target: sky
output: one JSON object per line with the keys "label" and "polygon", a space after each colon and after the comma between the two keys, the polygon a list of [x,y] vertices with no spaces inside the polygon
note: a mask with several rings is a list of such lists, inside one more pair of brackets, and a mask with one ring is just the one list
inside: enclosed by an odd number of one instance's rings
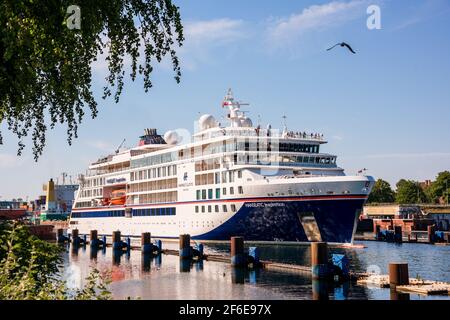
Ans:
{"label": "sky", "polygon": [[[17,157],[17,138],[7,131],[6,123],[0,124],[5,144],[0,146],[0,201],[19,197],[31,200],[43,193],[42,186],[51,177],[61,182],[61,172],[67,172],[75,182],[78,174],[83,173],[91,162],[114,151],[124,138],[126,147],[135,146],[144,128],[157,128],[160,134],[172,129],[186,129],[193,133],[195,120],[202,114],[209,113],[220,119],[224,115],[221,102],[228,88],[232,88],[236,98],[251,104],[244,108],[255,123],[281,128],[285,114],[288,130],[323,133],[328,142],[320,151],[338,155],[338,164],[349,175],[367,167],[367,174],[386,180],[393,186],[401,178],[419,180],[434,179],[438,172],[450,169],[450,40],[450,2],[446,0],[414,0],[278,1],[258,0],[236,1],[178,0],[186,41],[178,50],[182,71],[181,84],[176,84],[168,59],[156,66],[152,78],[154,86],[148,93],[144,92],[142,78],[133,82],[128,77],[119,104],[110,98],[101,100],[107,66],[102,58],[93,65],[93,89],[100,107],[97,119],[85,118],[79,128],[79,136],[70,147],[66,140],[66,128],[63,124],[47,132],[47,146],[38,162],[34,161],[29,138],[22,156]],[[379,6],[381,14],[381,29],[367,29],[367,8],[371,5]],[[340,41],[348,42],[358,54],[353,55],[343,47],[325,50]]]}

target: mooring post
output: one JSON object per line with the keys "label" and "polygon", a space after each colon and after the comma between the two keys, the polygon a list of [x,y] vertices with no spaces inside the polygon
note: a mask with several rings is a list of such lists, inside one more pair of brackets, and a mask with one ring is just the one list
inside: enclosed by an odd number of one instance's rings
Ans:
{"label": "mooring post", "polygon": [[248,250],[248,256],[251,257],[252,262],[254,267],[258,266],[259,264],[260,251],[258,247],[249,247]]}
{"label": "mooring post", "polygon": [[394,229],[394,236],[395,242],[402,242],[403,238],[402,237],[402,227],[400,226],[395,226]]}
{"label": "mooring post", "polygon": [[447,233],[447,243],[450,243],[450,233]]}
{"label": "mooring post", "polygon": [[94,246],[98,246],[99,242],[98,241],[98,235],[97,230],[90,230],[90,234],[89,237],[90,241],[90,245],[96,247]]}
{"label": "mooring post", "polygon": [[57,231],[57,239],[56,239],[58,243],[66,242],[64,241],[66,240],[63,234],[63,230],[64,231],[62,228],[58,228]]}
{"label": "mooring post", "polygon": [[236,267],[240,267],[245,266],[246,262],[246,258],[244,254],[244,238],[242,237],[231,237],[231,243],[230,241],[231,251],[231,265]]}
{"label": "mooring post", "polygon": [[408,285],[409,283],[409,279],[408,264],[406,263],[390,263],[389,266],[389,282],[391,286],[404,285]]}
{"label": "mooring post", "polygon": [[188,234],[181,234],[179,237],[179,257],[183,259],[188,259],[192,258],[192,250],[190,244],[190,235]]}
{"label": "mooring post", "polygon": [[142,253],[147,254],[152,252],[151,235],[151,233],[149,232],[145,232],[141,234],[141,249]]}
{"label": "mooring post", "polygon": [[328,266],[328,247],[326,242],[311,242],[311,259],[312,275],[313,279],[322,279],[328,277],[329,273]]}
{"label": "mooring post", "polygon": [[103,235],[102,240],[103,249],[104,248],[106,248],[107,244],[107,240],[106,235]]}
{"label": "mooring post", "polygon": [[78,245],[80,241],[79,236],[79,230],[77,229],[73,229],[72,232],[72,236],[73,240],[72,240],[74,245]]}
{"label": "mooring post", "polygon": [[126,247],[127,251],[130,251],[131,249],[131,239],[129,235],[126,239]]}
{"label": "mooring post", "polygon": [[115,250],[122,249],[121,236],[121,232],[119,231],[114,231],[112,235],[113,249]]}
{"label": "mooring post", "polygon": [[429,225],[428,227],[427,225],[428,238],[428,242],[430,243],[434,243],[435,233],[435,226],[433,225]]}
{"label": "mooring post", "polygon": [[374,235],[376,240],[378,241],[381,240],[381,226],[377,224],[376,223],[374,230],[375,235]]}
{"label": "mooring post", "polygon": [[162,252],[162,242],[159,238],[158,240],[155,240],[155,245],[158,249],[159,252]]}

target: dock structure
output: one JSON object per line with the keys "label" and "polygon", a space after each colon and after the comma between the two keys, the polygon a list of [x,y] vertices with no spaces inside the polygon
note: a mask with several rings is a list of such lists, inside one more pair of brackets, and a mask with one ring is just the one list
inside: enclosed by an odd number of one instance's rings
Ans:
{"label": "dock structure", "polygon": [[[179,235],[179,250],[167,249],[162,249],[161,240],[157,240],[155,244],[151,244],[151,232],[142,233],[139,245],[131,245],[130,237],[127,237],[127,242],[121,241],[121,234],[119,230],[112,233],[112,244],[106,244],[106,236],[103,234],[103,240],[98,240],[97,230],[92,230],[90,234],[90,242],[92,247],[96,239],[104,244],[104,247],[108,246],[114,249],[141,250],[143,254],[152,253],[158,255],[162,254],[180,256],[180,262],[185,261],[182,269],[190,268],[191,264],[187,262],[194,258],[193,252],[201,248],[201,255],[197,254],[197,258],[201,260],[230,263],[234,269],[244,267],[259,267],[263,269],[311,276],[313,281],[332,281],[336,275],[347,273],[345,277],[339,277],[339,281],[343,280],[355,282],[359,285],[374,286],[391,289],[391,293],[414,293],[428,295],[450,295],[450,283],[410,278],[408,272],[408,264],[403,262],[393,262],[388,265],[389,275],[384,275],[369,273],[352,272],[348,270],[348,263],[343,255],[332,255],[332,259],[329,259],[327,242],[311,242],[311,266],[282,263],[260,259],[257,247],[250,247],[248,255],[244,250],[244,237],[231,237],[230,242],[230,255],[210,254],[203,254],[203,247],[198,245],[194,250],[190,245],[190,234]],[[249,262],[258,262],[254,266]]]}

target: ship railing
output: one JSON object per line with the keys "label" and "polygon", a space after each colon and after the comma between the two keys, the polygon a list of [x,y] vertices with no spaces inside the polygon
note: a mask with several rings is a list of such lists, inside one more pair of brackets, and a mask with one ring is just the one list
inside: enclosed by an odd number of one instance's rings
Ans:
{"label": "ship railing", "polygon": [[315,133],[310,133],[295,131],[280,132],[279,130],[260,129],[254,128],[247,129],[239,128],[223,128],[220,130],[214,131],[199,135],[195,137],[195,141],[202,141],[202,140],[214,138],[226,135],[234,136],[267,137],[286,139],[300,139],[304,140],[325,141],[323,134]]}
{"label": "ship railing", "polygon": [[123,171],[130,168],[131,167],[119,167],[121,168],[107,169],[98,169],[88,170],[86,173],[85,177],[90,177],[99,175]]}

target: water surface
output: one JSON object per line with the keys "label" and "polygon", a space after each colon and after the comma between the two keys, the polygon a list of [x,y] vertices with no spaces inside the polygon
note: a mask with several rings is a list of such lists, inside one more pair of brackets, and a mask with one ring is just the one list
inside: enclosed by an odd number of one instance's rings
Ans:
{"label": "water surface", "polygon": [[[236,270],[227,263],[208,261],[190,262],[180,261],[179,256],[163,255],[152,258],[143,256],[140,252],[135,250],[122,254],[114,254],[112,249],[93,251],[87,246],[76,249],[69,247],[64,256],[64,275],[70,287],[80,287],[92,268],[96,268],[103,272],[110,272],[112,279],[110,289],[115,299],[137,298],[148,299],[316,299],[398,299],[389,289],[369,288],[349,283],[338,285],[328,285],[321,282],[313,282],[308,274],[303,275],[264,270],[248,271]],[[368,247],[363,249],[330,248],[330,253],[345,253],[350,260],[351,269],[355,271],[378,270],[383,274],[387,274],[388,262],[404,261],[409,263],[410,276],[450,282],[450,247],[419,244],[398,244],[367,241],[358,243]],[[261,259],[287,263],[310,265],[310,252],[308,246],[260,245]],[[229,246],[225,244],[206,244],[204,252],[229,254]],[[449,296],[422,296],[411,294],[399,298],[422,299],[449,299]],[[163,242],[163,248],[177,248],[177,243]]]}

